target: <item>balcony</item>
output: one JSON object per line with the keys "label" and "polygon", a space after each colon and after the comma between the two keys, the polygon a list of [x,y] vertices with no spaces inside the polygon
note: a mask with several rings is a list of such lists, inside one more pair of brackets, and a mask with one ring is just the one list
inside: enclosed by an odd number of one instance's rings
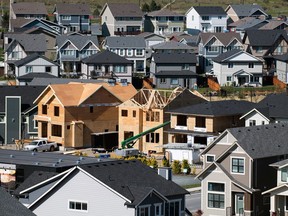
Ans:
{"label": "balcony", "polygon": [[175,127],[176,130],[188,130],[188,127],[187,126],[177,125]]}
{"label": "balcony", "polygon": [[141,33],[140,29],[139,31],[114,31],[114,35],[118,36],[133,35],[137,35]]}
{"label": "balcony", "polygon": [[113,72],[106,72],[94,70],[92,71],[90,71],[90,73],[92,78],[111,78],[113,76]]}
{"label": "balcony", "polygon": [[207,129],[202,127],[194,127],[194,131],[199,132],[207,132]]}

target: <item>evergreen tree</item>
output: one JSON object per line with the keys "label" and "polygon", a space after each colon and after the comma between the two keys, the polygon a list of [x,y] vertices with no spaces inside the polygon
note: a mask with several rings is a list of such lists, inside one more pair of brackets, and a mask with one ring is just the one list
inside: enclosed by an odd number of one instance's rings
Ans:
{"label": "evergreen tree", "polygon": [[2,17],[2,27],[6,33],[7,30],[8,32],[9,24],[9,15],[7,11],[6,10]]}
{"label": "evergreen tree", "polygon": [[142,11],[145,12],[150,12],[150,8],[148,4],[145,2],[142,6]]}

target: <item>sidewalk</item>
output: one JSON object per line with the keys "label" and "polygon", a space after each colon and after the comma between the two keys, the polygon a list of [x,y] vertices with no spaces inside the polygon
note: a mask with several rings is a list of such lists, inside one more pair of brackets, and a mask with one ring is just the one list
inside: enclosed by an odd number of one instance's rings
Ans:
{"label": "sidewalk", "polygon": [[201,191],[201,187],[193,187],[195,188],[190,188],[186,189],[188,192],[193,193],[200,192]]}

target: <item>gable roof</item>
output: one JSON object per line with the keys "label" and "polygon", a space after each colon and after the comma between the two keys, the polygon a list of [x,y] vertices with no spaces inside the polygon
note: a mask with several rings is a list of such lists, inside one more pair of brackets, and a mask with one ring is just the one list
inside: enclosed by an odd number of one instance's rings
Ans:
{"label": "gable roof", "polygon": [[279,26],[284,25],[286,28],[288,25],[288,23],[286,21],[280,20],[269,20],[269,22],[263,26],[258,29],[272,29],[270,30],[277,29]]}
{"label": "gable roof", "polygon": [[148,13],[147,15],[151,17],[155,17],[170,16],[170,17],[173,16],[184,17],[184,15],[177,13],[171,10],[165,9],[160,9],[162,10],[153,11]]}
{"label": "gable roof", "polygon": [[288,123],[279,123],[277,124],[272,124],[256,126],[245,127],[237,128],[231,128],[226,130],[236,138],[238,144],[251,158],[255,159],[271,157],[287,154],[288,150],[287,140],[288,138]]}
{"label": "gable roof", "polygon": [[17,16],[17,14],[21,14],[34,15],[32,14],[39,15],[48,15],[47,10],[44,3],[40,2],[19,2],[11,4],[12,9]]}
{"label": "gable roof", "polygon": [[144,37],[127,36],[123,37],[113,36],[107,36],[105,40],[105,45],[109,47],[110,48],[146,48],[146,43]]}
{"label": "gable roof", "polygon": [[37,216],[27,208],[15,198],[11,196],[8,192],[6,192],[4,188],[0,187],[0,203],[1,215],[10,216],[20,215],[23,216]]}
{"label": "gable roof", "polygon": [[55,6],[55,10],[53,11],[57,11],[59,15],[90,15],[91,13],[89,5],[84,3],[73,4],[65,3],[57,3]]}
{"label": "gable roof", "polygon": [[203,16],[208,15],[206,16],[220,15],[227,16],[226,12],[225,11],[222,7],[218,6],[194,6],[193,8],[196,10],[199,15]]}
{"label": "gable roof", "polygon": [[37,53],[33,53],[33,54],[26,56],[26,57],[15,62],[14,63],[15,66],[18,67],[22,66],[26,64],[39,58],[41,58],[55,65],[59,65],[58,64],[52,61],[46,57],[42,55],[40,55]]}
{"label": "gable roof", "polygon": [[104,51],[99,52],[88,57],[82,60],[83,63],[90,64],[117,64],[132,65],[133,63],[132,61],[128,60],[127,59],[116,54],[108,50],[104,50]]}
{"label": "gable roof", "polygon": [[202,40],[202,42],[205,46],[213,37],[216,37],[224,46],[228,46],[232,41],[236,39],[237,40],[241,43],[242,43],[242,41],[239,33],[233,32],[227,32],[209,33],[210,32],[203,33],[203,32],[199,34],[199,36]]}
{"label": "gable roof", "polygon": [[255,18],[256,17],[245,17],[241,19],[228,25],[229,27],[233,27],[237,29],[235,30],[245,30],[254,28],[258,29],[260,25],[260,29],[264,24],[265,26],[268,22],[267,20]]}
{"label": "gable roof", "polygon": [[150,47],[154,50],[160,49],[164,49],[177,50],[179,49],[180,50],[191,50],[194,48],[192,47],[187,45],[179,42],[173,41],[168,41],[164,42],[157,44],[153,46]]}
{"label": "gable roof", "polygon": [[103,80],[91,79],[78,79],[66,78],[58,77],[44,78],[36,77],[27,85],[34,86],[47,86],[51,84],[63,84],[72,82],[87,83],[103,83]]}
{"label": "gable roof", "polygon": [[260,115],[268,121],[270,121],[269,116],[269,108],[267,107],[263,108],[254,108],[240,117],[240,119],[242,119],[254,112],[258,113]]}
{"label": "gable roof", "polygon": [[276,55],[272,56],[274,57],[274,59],[285,62],[288,62],[288,53],[284,53],[283,55]]}
{"label": "gable roof", "polygon": [[283,39],[287,41],[288,41],[288,37],[286,31],[284,30],[255,30],[251,29],[253,30],[247,30],[243,39],[244,42],[246,37],[250,38],[249,39],[249,44],[252,46],[271,46],[281,37],[285,38]]}
{"label": "gable roof", "polygon": [[262,62],[261,60],[246,52],[242,50],[236,49],[232,49],[232,50],[225,52],[212,59],[214,62],[221,63],[228,62],[235,57],[239,55],[244,54],[247,56],[247,55],[255,60],[241,60],[241,62],[247,61],[252,62]]}
{"label": "gable roof", "polygon": [[64,45],[68,42],[70,42],[75,46],[76,46],[78,50],[82,50],[90,41],[92,43],[98,48],[99,45],[97,36],[90,36],[84,35],[86,36],[80,35],[61,35],[56,37],[56,44],[58,47],[58,49]]}
{"label": "gable roof", "polygon": [[143,17],[144,13],[141,10],[138,4],[132,3],[106,3],[103,8],[100,14],[101,17],[104,11],[105,11],[108,6],[110,10],[114,17]]}
{"label": "gable roof", "polygon": [[155,53],[151,55],[153,56],[151,57],[155,60],[153,61],[157,64],[168,63],[174,64],[172,63],[183,64],[195,64],[197,63],[197,59],[195,54],[193,53]]}
{"label": "gable roof", "polygon": [[241,4],[237,5],[229,5],[226,9],[225,11],[227,12],[229,8],[232,8],[234,10],[238,17],[245,17],[250,16],[258,10],[262,12],[263,14],[267,16],[267,15],[264,11],[264,10],[260,5],[256,4]]}
{"label": "gable roof", "polygon": [[251,109],[254,105],[255,104],[247,101],[228,100],[224,100],[222,101],[211,101],[183,107],[177,108],[172,110],[171,108],[167,113],[180,114],[194,115],[201,116],[226,116],[237,115],[241,115],[245,113]]}
{"label": "gable roof", "polygon": [[18,42],[23,48],[24,48],[25,52],[46,52],[47,50],[46,43],[43,43],[43,41],[46,41],[45,35],[43,34],[27,34],[23,33],[19,34],[14,34],[8,33],[10,34],[5,34],[5,37],[11,38],[12,40],[12,42],[8,44],[5,48],[5,51],[8,51],[7,50],[13,42],[14,41]]}
{"label": "gable roof", "polygon": [[24,112],[35,106],[34,104],[33,106],[33,102],[44,89],[46,87],[42,86],[0,86],[0,93],[1,91],[0,98],[0,114],[1,112],[4,113],[5,111],[5,97],[8,96],[21,96],[21,112]]}

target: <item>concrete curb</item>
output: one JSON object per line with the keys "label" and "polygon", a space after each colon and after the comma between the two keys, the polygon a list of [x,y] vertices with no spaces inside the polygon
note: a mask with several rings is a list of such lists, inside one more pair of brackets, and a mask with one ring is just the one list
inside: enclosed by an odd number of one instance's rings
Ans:
{"label": "concrete curb", "polygon": [[193,193],[200,192],[201,191],[201,187],[197,187],[193,188],[190,188],[186,189],[188,192]]}

